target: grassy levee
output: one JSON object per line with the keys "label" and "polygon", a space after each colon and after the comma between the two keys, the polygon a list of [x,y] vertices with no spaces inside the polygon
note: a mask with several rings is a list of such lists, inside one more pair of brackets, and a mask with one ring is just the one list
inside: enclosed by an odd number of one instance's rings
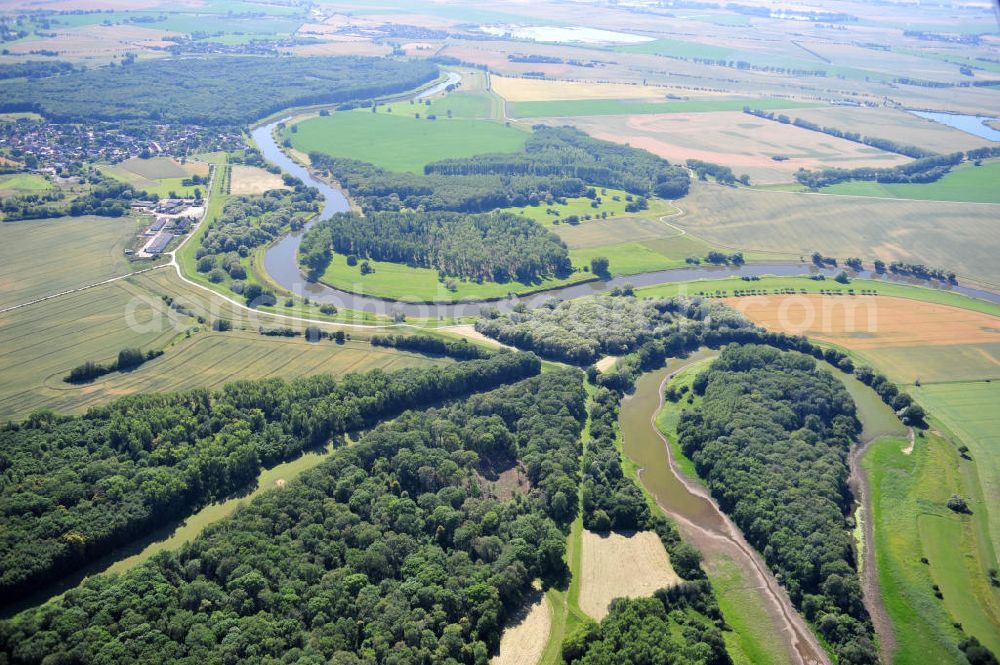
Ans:
{"label": "grassy levee", "polygon": [[[944,504],[953,493],[970,497],[970,481],[959,467],[971,463],[961,460],[954,445],[944,437],[929,433],[918,440],[911,454],[903,453],[909,441],[893,437],[885,437],[873,443],[861,460],[870,481],[875,532],[875,558],[883,601],[897,636],[897,647],[893,662],[899,665],[930,663],[966,663],[965,659],[955,646],[964,635],[973,635],[995,652],[998,646],[996,591],[991,589],[982,566],[974,515],[959,515],[947,509]],[[973,498],[971,502],[974,512],[984,505]],[[939,586],[943,599],[935,597],[934,584]],[[961,632],[954,625],[957,621],[963,626]]]}

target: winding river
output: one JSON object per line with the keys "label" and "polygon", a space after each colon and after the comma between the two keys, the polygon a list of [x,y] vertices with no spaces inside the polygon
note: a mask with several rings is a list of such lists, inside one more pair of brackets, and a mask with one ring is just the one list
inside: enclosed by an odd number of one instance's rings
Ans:
{"label": "winding river", "polygon": [[[599,293],[628,284],[638,287],[703,279],[718,279],[728,277],[751,277],[767,275],[790,276],[819,272],[828,276],[836,275],[837,269],[817,269],[808,263],[792,262],[753,263],[736,268],[711,266],[655,271],[588,282],[550,289],[520,297],[511,297],[498,300],[442,303],[421,303],[401,302],[340,290],[321,283],[308,282],[298,267],[297,252],[302,240],[303,230],[285,235],[265,252],[264,269],[277,284],[287,290],[317,302],[332,304],[339,308],[388,315],[398,312],[410,318],[443,318],[477,316],[482,306],[487,304],[505,312],[521,301],[529,307],[537,307],[551,298],[568,299]],[[316,177],[306,168],[283,153],[273,137],[273,131],[279,123],[289,120],[291,116],[255,127],[252,131],[253,139],[265,158],[310,186],[317,188],[324,197],[323,209],[305,228],[336,213],[350,210],[350,204],[342,192]],[[935,288],[947,288],[955,292],[1000,304],[1000,294],[963,286],[939,287],[936,283],[913,280],[905,281]],[[451,72],[446,80],[419,93],[413,98],[418,99],[436,94],[462,79],[458,74]],[[869,279],[889,279],[863,270],[857,276]]]}

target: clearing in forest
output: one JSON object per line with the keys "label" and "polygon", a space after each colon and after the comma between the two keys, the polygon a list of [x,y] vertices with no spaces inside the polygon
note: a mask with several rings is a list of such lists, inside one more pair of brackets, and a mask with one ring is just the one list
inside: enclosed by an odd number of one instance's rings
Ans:
{"label": "clearing in forest", "polygon": [[490,660],[491,665],[536,665],[541,657],[549,638],[552,622],[552,611],[546,596],[537,590],[531,597],[531,602],[517,612],[511,619],[502,633],[498,655]]}
{"label": "clearing in forest", "polygon": [[261,194],[272,189],[289,189],[283,183],[281,175],[271,173],[261,168],[237,164],[231,167],[231,180],[230,195],[250,195]]}
{"label": "clearing in forest", "polygon": [[607,615],[609,603],[616,597],[649,597],[658,589],[678,584],[681,580],[672,567],[664,546],[655,532],[645,531],[627,534],[613,532],[600,534],[587,530],[582,531],[580,609],[593,618],[600,620]]}

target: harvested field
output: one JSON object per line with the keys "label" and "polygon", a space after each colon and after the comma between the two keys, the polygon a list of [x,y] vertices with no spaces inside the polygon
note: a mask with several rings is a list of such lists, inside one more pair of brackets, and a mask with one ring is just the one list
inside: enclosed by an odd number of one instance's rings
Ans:
{"label": "harvested field", "polygon": [[[736,174],[747,173],[755,184],[790,182],[799,168],[815,169],[826,167],[854,168],[859,167],[889,167],[910,161],[905,157],[820,133],[751,116],[740,111],[576,118],[571,123],[597,138],[645,149],[673,162],[681,163],[690,158],[723,164],[732,168]],[[777,161],[771,158],[777,155],[787,156],[787,160]],[[799,109],[788,113],[798,115]]]}
{"label": "harvested field", "polygon": [[826,126],[833,127],[846,131],[853,131],[875,137],[888,139],[942,153],[967,150],[992,144],[987,140],[904,111],[887,108],[828,107],[796,110],[793,115]]}
{"label": "harvested field", "polygon": [[[490,77],[492,91],[510,102],[595,99],[661,99],[669,94],[678,94],[678,90],[664,86],[645,86],[636,84],[581,81],[549,80],[495,76]],[[685,90],[685,96],[713,97],[719,93],[710,92],[692,93]]]}
{"label": "harvested field", "polygon": [[180,33],[131,25],[90,25],[80,27],[53,31],[54,37],[30,38],[6,46],[12,54],[27,55],[34,51],[45,50],[58,52],[60,60],[107,60],[115,56],[123,56],[130,52],[170,43],[163,41],[165,37],[178,35]]}
{"label": "harvested field", "polygon": [[240,165],[232,165],[231,170],[231,182],[230,195],[247,195],[260,194],[266,191],[276,189],[289,189],[283,183],[281,175],[271,173],[259,167]]}
{"label": "harvested field", "polygon": [[996,220],[1000,214],[1000,205],[950,202],[908,201],[738,189],[703,183],[695,183],[681,204],[686,214],[670,219],[671,223],[684,228],[709,243],[752,251],[784,253],[794,260],[820,249],[824,255],[841,257],[858,256],[867,261],[879,258],[887,262],[896,260],[955,270],[960,282],[975,281],[1000,286],[1000,265],[995,258],[997,247]]}
{"label": "harvested field", "polygon": [[536,665],[541,657],[549,637],[552,623],[552,610],[546,598],[539,590],[531,596],[530,604],[523,608],[509,621],[502,634],[498,654],[490,660],[491,665]]}
{"label": "harvested field", "polygon": [[1000,378],[1000,318],[986,314],[942,305],[886,296],[828,296],[812,294],[728,298],[726,302],[768,329],[806,335],[812,338],[833,343],[858,353],[870,363],[882,368],[892,380],[909,383],[919,380],[924,383]]}
{"label": "harvested field", "polygon": [[662,543],[654,532],[646,531],[625,535],[620,533],[598,534],[584,529],[582,535],[580,609],[593,618],[600,620],[608,614],[608,605],[616,597],[650,597],[656,590],[679,583],[680,579],[673,569]]}

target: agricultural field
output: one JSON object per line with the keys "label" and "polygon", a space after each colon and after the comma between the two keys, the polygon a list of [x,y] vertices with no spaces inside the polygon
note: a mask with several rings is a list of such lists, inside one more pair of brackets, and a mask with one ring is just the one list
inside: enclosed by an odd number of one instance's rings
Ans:
{"label": "agricultural field", "polygon": [[755,108],[770,109],[789,109],[813,106],[809,103],[789,100],[765,99],[743,99],[713,99],[682,101],[660,101],[654,102],[629,99],[595,99],[540,101],[527,101],[508,104],[509,114],[518,118],[569,117],[588,116],[719,112],[724,111],[741,111],[743,107],[749,105]]}
{"label": "agricultural field", "polygon": [[[667,115],[632,115],[573,119],[572,124],[596,138],[622,143],[645,149],[672,162],[683,164],[689,158],[727,165],[738,175],[745,173],[749,175],[753,184],[767,184],[793,181],[795,172],[800,168],[814,169],[821,168],[890,167],[907,162],[908,158],[842,139],[748,115],[739,110],[707,113],[678,113]],[[773,157],[786,157],[781,162]]]}
{"label": "agricultural field", "polygon": [[1000,318],[986,314],[935,304],[890,297],[859,295],[848,298],[810,294],[753,296],[727,299],[727,303],[768,329],[806,335],[814,339],[835,344],[851,351],[878,367],[883,367],[891,379],[904,384],[919,381],[924,384],[949,381],[1000,378]]}
{"label": "agricultural field", "polygon": [[856,255],[869,264],[876,257],[888,262],[898,260],[956,271],[960,283],[1000,284],[1000,265],[995,260],[995,219],[999,208],[991,205],[947,202],[909,201],[824,196],[815,194],[745,190],[694,182],[690,193],[680,204],[686,214],[671,219],[671,223],[710,243],[741,249],[781,253],[792,259],[807,257],[815,251],[843,258]]}
{"label": "agricultural field", "polygon": [[[677,89],[666,86],[642,85],[638,84],[523,78],[500,76],[490,76],[491,90],[506,101],[512,103],[532,101],[579,100],[604,99],[618,100],[627,99],[663,99],[668,95],[678,93]],[[695,93],[691,96],[716,96],[709,93]]]}
{"label": "agricultural field", "polygon": [[869,181],[852,181],[840,183],[820,189],[822,193],[829,194],[922,200],[955,201],[1000,204],[1000,192],[996,185],[1000,180],[1000,160],[991,160],[978,166],[968,162],[960,165],[936,182],[920,184],[887,184]]}
{"label": "agricultural field", "polygon": [[[362,160],[392,171],[422,172],[424,164],[447,158],[466,157],[489,152],[515,152],[523,146],[528,136],[526,132],[492,122],[440,117],[429,121],[419,105],[416,111],[387,113],[381,106],[376,114],[366,110],[334,113],[326,117],[317,117],[297,123],[298,130],[294,133],[286,128],[283,138],[291,138],[292,147],[305,153],[317,151],[335,156]],[[422,113],[418,121],[412,114]]]}
{"label": "agricultural field", "polygon": [[130,159],[113,166],[105,166],[99,167],[102,173],[117,180],[130,184],[138,190],[143,190],[166,199],[172,191],[179,197],[193,197],[195,188],[199,190],[205,194],[208,186],[202,185],[184,186],[182,180],[195,175],[206,177],[209,172],[208,163],[193,161],[182,163],[170,158],[155,157],[148,159]]}
{"label": "agricultural field", "polygon": [[586,614],[599,620],[606,616],[610,601],[618,597],[640,597],[652,595],[656,590],[679,583],[680,579],[673,569],[663,545],[655,532],[645,531],[627,535],[613,532],[602,535],[583,529],[581,558],[579,607]]}
{"label": "agricultural field", "polygon": [[229,193],[234,196],[260,194],[273,189],[289,189],[283,183],[281,175],[271,173],[261,168],[257,167],[233,164],[230,173],[231,181]]}
{"label": "agricultural field", "polygon": [[901,110],[889,108],[864,108],[835,106],[821,108],[799,109],[795,111],[794,116],[810,121],[822,126],[834,127],[846,131],[860,132],[866,135],[914,145],[942,154],[958,151],[964,151],[989,145],[990,141]]}
{"label": "agricultural field", "polygon": [[[131,246],[139,226],[136,221],[128,217],[118,218],[85,216],[21,221],[0,224],[0,309],[89,284],[95,283],[130,272],[133,268],[123,251]],[[137,264],[141,268],[149,264]]]}

